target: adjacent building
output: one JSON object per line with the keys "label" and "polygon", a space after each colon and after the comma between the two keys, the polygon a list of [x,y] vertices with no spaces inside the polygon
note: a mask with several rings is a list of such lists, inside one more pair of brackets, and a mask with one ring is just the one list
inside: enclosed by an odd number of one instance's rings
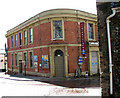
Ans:
{"label": "adjacent building", "polygon": [[7,31],[6,37],[7,39],[8,49],[7,53],[8,59],[8,73],[11,74],[18,74],[35,75],[49,77],[70,77],[74,76],[76,69],[80,69],[81,70],[81,74],[84,75],[88,70],[89,75],[91,75],[98,74],[100,70],[99,49],[98,35],[97,26],[97,16],[93,14],[85,12],[79,10],[69,9],[55,9],[51,10],[45,11],[34,16],[17,26]]}
{"label": "adjacent building", "polygon": [[[101,82],[102,92],[102,96],[109,96],[113,95],[115,96],[111,96],[116,98],[120,96],[120,64],[120,2],[97,2],[98,21],[98,31],[100,47],[100,58],[101,76]],[[109,50],[111,46],[111,54],[112,60],[111,58],[112,64],[112,70],[111,72],[110,60],[110,56]],[[110,42],[111,44],[109,48],[108,46],[108,38],[110,38]],[[108,37],[107,30],[110,29],[110,37]],[[109,21],[109,28],[107,25]],[[112,75],[112,79],[111,76],[111,74]],[[112,71],[112,74],[111,73]],[[112,83],[111,81],[112,80]]]}
{"label": "adjacent building", "polygon": [[5,72],[7,68],[7,58],[5,54],[5,50],[3,49],[1,49],[0,52],[0,72]]}

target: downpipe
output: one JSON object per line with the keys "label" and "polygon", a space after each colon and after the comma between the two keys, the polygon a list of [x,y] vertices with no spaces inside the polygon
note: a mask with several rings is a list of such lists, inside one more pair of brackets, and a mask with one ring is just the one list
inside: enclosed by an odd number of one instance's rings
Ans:
{"label": "downpipe", "polygon": [[108,16],[106,20],[107,26],[107,32],[108,38],[108,42],[109,56],[109,65],[110,79],[110,95],[113,95],[113,79],[112,76],[113,78],[112,73],[112,68],[113,66],[112,61],[111,48],[111,44],[110,31],[110,23],[109,25],[110,21],[110,17],[111,19],[114,15],[115,17],[116,11],[113,7],[112,11],[114,12],[109,16]]}

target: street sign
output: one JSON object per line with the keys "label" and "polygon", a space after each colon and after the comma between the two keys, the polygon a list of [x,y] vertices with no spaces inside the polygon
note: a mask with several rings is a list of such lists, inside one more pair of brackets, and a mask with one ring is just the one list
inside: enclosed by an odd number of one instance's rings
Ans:
{"label": "street sign", "polygon": [[83,64],[83,58],[81,57],[79,57],[78,62],[78,64]]}

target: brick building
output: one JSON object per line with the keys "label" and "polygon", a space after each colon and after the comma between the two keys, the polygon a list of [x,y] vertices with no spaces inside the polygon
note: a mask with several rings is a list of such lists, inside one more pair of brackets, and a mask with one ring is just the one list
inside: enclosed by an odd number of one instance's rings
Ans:
{"label": "brick building", "polygon": [[[101,76],[101,82],[102,92],[102,96],[107,96],[114,95],[114,97],[120,96],[120,89],[119,91],[120,85],[120,65],[119,67],[120,63],[120,12],[118,12],[118,10],[120,11],[120,3],[118,2],[97,2],[98,21],[98,32],[100,47],[100,59],[101,63],[100,61],[101,73],[102,71]],[[108,44],[107,25],[106,21],[107,17],[113,14],[113,9],[117,10],[115,14],[116,15],[114,15],[109,19],[110,21],[109,26],[110,24],[110,29],[111,45],[112,61],[113,65],[112,69],[113,73],[112,75],[113,79],[112,78],[113,84],[113,94],[111,94],[110,83],[110,74],[109,59]]]}
{"label": "brick building", "polygon": [[7,36],[8,50],[8,73],[33,75],[43,76],[50,77],[69,77],[74,76],[75,70],[81,68],[83,76],[87,70],[88,71],[90,75],[91,75],[99,73],[99,68],[100,70],[99,63],[99,49],[97,26],[97,16],[93,14],[77,10],[69,9],[53,9],[55,10],[50,10],[40,13],[29,19],[17,26],[7,31],[6,38]]}

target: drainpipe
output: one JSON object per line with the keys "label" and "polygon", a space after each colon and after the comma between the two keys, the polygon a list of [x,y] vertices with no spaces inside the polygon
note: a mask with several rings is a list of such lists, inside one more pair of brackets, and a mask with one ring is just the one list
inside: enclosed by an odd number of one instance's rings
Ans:
{"label": "drainpipe", "polygon": [[109,57],[109,64],[110,78],[110,94],[113,95],[113,85],[112,72],[112,65],[113,67],[112,61],[111,48],[110,34],[110,28],[109,23],[111,22],[110,19],[111,18],[114,16],[115,16],[116,12],[120,12],[119,9],[120,11],[120,7],[116,7],[118,8],[112,8],[112,12],[114,12],[109,16],[107,17],[106,21],[107,25],[107,29],[108,41]]}

